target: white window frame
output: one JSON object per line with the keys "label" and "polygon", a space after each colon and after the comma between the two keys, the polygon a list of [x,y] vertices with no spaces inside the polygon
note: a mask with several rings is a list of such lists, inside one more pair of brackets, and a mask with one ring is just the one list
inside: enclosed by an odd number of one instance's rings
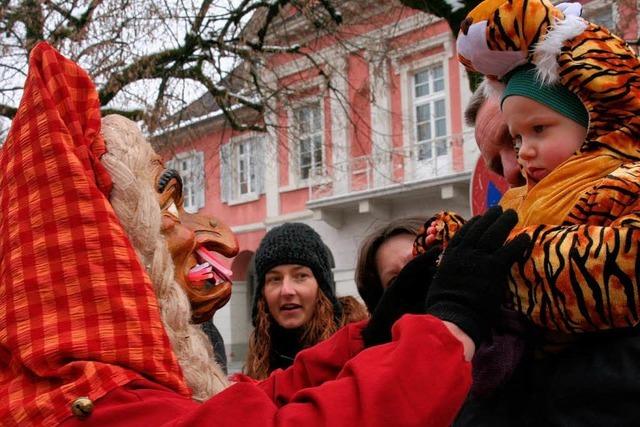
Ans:
{"label": "white window frame", "polygon": [[[460,79],[460,84],[464,86],[465,78],[465,73],[462,66],[456,61],[452,61],[455,57],[455,40],[449,32],[445,31],[439,34],[408,45],[399,49],[391,54],[391,63],[395,71],[399,74],[400,82],[400,94],[402,113],[402,136],[404,152],[404,181],[425,180],[435,178],[435,174],[425,174],[424,170],[412,155],[414,143],[416,139],[415,130],[412,77],[415,71],[440,63],[443,67],[445,79],[445,108],[447,119],[447,133],[450,137],[452,133],[452,126],[455,115],[464,123],[462,110],[452,111],[451,102],[455,94],[452,94],[450,77],[453,66]],[[449,161],[449,171],[453,169],[452,150]],[[429,53],[439,48],[443,49],[435,53]],[[466,89],[461,90],[461,95],[470,90]],[[443,172],[441,176],[449,173]],[[465,152],[465,162],[467,157]]]}
{"label": "white window frame", "polygon": [[[435,157],[446,156],[450,151],[447,145],[449,122],[447,111],[446,75],[444,73],[444,65],[440,63],[435,63],[428,67],[414,71],[411,76],[413,100],[414,140],[413,142],[416,149],[416,161],[429,161]],[[417,76],[422,73],[428,73],[427,77],[426,86],[429,94],[417,96],[417,91],[418,85],[416,80]],[[435,92],[435,81],[431,72],[438,67],[442,70],[442,77],[439,79],[442,83],[442,90]],[[422,140],[418,139],[418,129],[420,125],[425,123],[429,124],[430,135],[428,139]],[[418,108],[429,105],[429,110],[430,116],[427,120],[419,121],[418,114]],[[436,121],[439,119],[444,119],[445,123],[444,135],[436,135]],[[442,101],[444,116],[435,117],[436,103]],[[421,145],[426,146],[428,145],[430,156],[420,159]],[[444,143],[445,152],[439,155],[438,150],[443,142]],[[425,88],[425,82],[419,85]]]}
{"label": "white window frame", "polygon": [[[235,169],[234,184],[235,193],[237,194],[237,198],[241,198],[253,194],[257,192],[257,180],[255,160],[253,156],[254,145],[256,142],[252,139],[246,139],[246,140],[234,142]],[[246,185],[246,191],[243,191],[243,185]]]}
{"label": "white window frame", "polygon": [[447,153],[428,165],[430,159],[418,160],[418,144],[416,106],[421,104],[422,99],[417,99],[415,95],[414,76],[419,72],[439,65],[443,68],[444,86],[444,100],[446,123],[446,144],[450,143],[451,128],[452,124],[451,97],[449,74],[450,44],[444,37],[439,43],[435,40],[421,49],[435,47],[439,44],[443,46],[443,52],[432,55],[404,64],[399,67],[401,82],[401,96],[403,100],[403,115],[409,119],[403,124],[404,132],[403,136],[405,149],[408,156],[405,165],[405,179],[414,180],[422,180],[450,174],[453,168],[451,147],[447,146]]}
{"label": "white window frame", "polygon": [[[296,188],[302,187],[307,185],[313,180],[324,179],[327,161],[326,157],[324,111],[322,98],[318,97],[294,104],[289,112],[290,134],[290,165],[289,170],[290,180]],[[318,118],[320,125],[319,129],[315,129],[303,137],[301,137],[297,124],[297,112],[304,108],[314,107],[317,106],[319,114]],[[301,147],[303,138],[310,138],[313,145],[313,138],[320,136],[320,165],[314,157],[317,150],[311,148],[311,160],[309,172],[307,179],[302,177],[300,160],[301,154]]]}
{"label": "white window frame", "polygon": [[205,186],[204,153],[201,151],[192,150],[185,152],[179,153],[166,163],[167,168],[175,169],[180,174],[182,181],[183,206],[185,211],[191,213],[195,213],[201,208],[205,207]]}
{"label": "white window frame", "polygon": [[[263,136],[256,133],[248,133],[229,141],[231,152],[231,168],[229,180],[231,178],[231,193],[228,202],[229,206],[258,200],[261,193],[261,188],[260,180],[264,181],[265,177],[258,174],[264,173],[264,169],[253,163],[254,160],[258,162],[261,160],[256,157],[257,144],[264,144]],[[241,177],[242,173],[240,165],[243,159],[248,166],[248,191],[243,193],[241,190]],[[249,151],[240,154],[240,147],[248,147]],[[251,180],[251,170],[253,170],[253,180]]]}

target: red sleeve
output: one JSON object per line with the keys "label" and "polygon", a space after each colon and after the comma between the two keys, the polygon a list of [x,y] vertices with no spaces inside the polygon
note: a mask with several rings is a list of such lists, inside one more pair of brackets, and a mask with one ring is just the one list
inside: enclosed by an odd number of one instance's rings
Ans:
{"label": "red sleeve", "polygon": [[[471,381],[470,364],[464,361],[462,344],[452,336],[440,320],[431,316],[406,315],[393,326],[393,342],[362,351],[348,362],[334,380],[315,387],[301,389],[293,394],[287,404],[279,407],[260,388],[248,383],[238,383],[224,391],[176,424],[181,426],[200,425],[207,419],[215,420],[216,425],[270,427],[289,425],[303,425],[309,427],[330,425],[334,427],[367,425],[372,427],[395,426],[446,426],[450,425],[467,394]],[[286,371],[275,374],[275,382],[286,381],[279,376],[290,375]],[[288,371],[301,369],[301,358]],[[291,375],[294,381],[303,381],[303,375]]]}
{"label": "red sleeve", "polygon": [[304,388],[314,387],[336,378],[347,362],[363,349],[363,344],[361,336],[361,331],[367,323],[367,320],[346,325],[325,341],[298,353],[292,366],[285,370],[276,370],[265,380],[257,384],[271,399],[278,407],[288,403],[296,392]]}
{"label": "red sleeve", "polygon": [[[462,344],[454,338],[439,319],[422,315],[406,315],[393,325],[393,342],[363,350],[347,362],[335,378],[315,387],[304,388],[294,391],[291,385],[303,380],[304,376],[290,372],[303,366],[318,366],[310,360],[297,360],[289,370],[277,373],[275,383],[287,384],[286,390],[292,393],[287,404],[278,406],[264,390],[265,383],[259,386],[252,383],[237,383],[200,405],[160,386],[144,381],[138,381],[116,389],[97,401],[92,415],[84,421],[69,417],[62,425],[66,427],[96,426],[125,427],[142,425],[173,426],[277,427],[292,425],[346,427],[366,425],[371,427],[450,426],[465,397],[472,381],[470,364],[464,361]],[[329,368],[324,372],[328,375],[335,368]],[[313,380],[320,378],[312,374]],[[346,338],[338,336],[337,341]]]}

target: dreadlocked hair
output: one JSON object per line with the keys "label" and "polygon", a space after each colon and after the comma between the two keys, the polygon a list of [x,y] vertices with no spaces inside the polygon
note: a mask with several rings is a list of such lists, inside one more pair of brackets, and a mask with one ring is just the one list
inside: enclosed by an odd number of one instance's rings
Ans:
{"label": "dreadlocked hair", "polygon": [[[274,320],[269,311],[264,296],[260,296],[257,302],[257,312],[255,328],[250,337],[248,355],[244,371],[249,377],[259,380],[266,378],[272,370],[270,366],[270,355],[273,350],[270,329]],[[338,330],[344,323],[345,315],[337,324],[334,316],[333,305],[323,292],[318,292],[314,313],[311,319],[303,326],[304,330],[300,339],[302,348],[310,347],[328,338]]]}
{"label": "dreadlocked hair", "polygon": [[121,116],[110,115],[103,118],[103,133],[108,151],[102,156],[101,161],[112,177],[113,185],[110,201],[137,254],[150,277],[158,302],[162,322],[187,384],[192,390],[194,400],[203,401],[227,387],[228,380],[214,360],[212,347],[203,331],[191,322],[191,307],[186,293],[175,280],[173,260],[161,231],[161,214],[151,175],[151,162],[157,155],[143,136],[135,123]]}

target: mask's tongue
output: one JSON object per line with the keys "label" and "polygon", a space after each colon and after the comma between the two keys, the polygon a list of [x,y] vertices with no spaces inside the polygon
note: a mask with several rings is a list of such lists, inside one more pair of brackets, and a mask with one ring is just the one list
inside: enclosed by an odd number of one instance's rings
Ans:
{"label": "mask's tongue", "polygon": [[[233,273],[230,269],[228,269],[215,257],[214,253],[201,246],[196,251],[202,260],[206,261],[209,265],[202,268],[197,272],[203,272],[208,270],[208,274],[216,273],[221,276],[226,280],[230,281]],[[199,266],[195,266],[190,272],[189,275]]]}

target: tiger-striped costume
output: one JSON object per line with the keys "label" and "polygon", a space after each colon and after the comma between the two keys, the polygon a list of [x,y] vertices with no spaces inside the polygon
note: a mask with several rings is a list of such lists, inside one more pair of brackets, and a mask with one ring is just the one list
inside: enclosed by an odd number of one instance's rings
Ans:
{"label": "tiger-striped costume", "polygon": [[589,127],[585,142],[578,152],[528,191],[525,187],[510,190],[502,200],[503,206],[516,208],[520,221],[517,231],[530,234],[532,242],[526,261],[513,267],[509,279],[509,288],[515,308],[525,314],[535,323],[548,329],[572,333],[635,326],[640,322],[640,62],[626,43],[603,28],[579,18],[580,6],[575,4],[554,6],[547,0],[486,0],[470,13],[463,25],[458,41],[460,60],[468,69],[480,72],[496,81],[523,63],[534,63],[543,82],[562,84],[578,96],[589,113]]}

